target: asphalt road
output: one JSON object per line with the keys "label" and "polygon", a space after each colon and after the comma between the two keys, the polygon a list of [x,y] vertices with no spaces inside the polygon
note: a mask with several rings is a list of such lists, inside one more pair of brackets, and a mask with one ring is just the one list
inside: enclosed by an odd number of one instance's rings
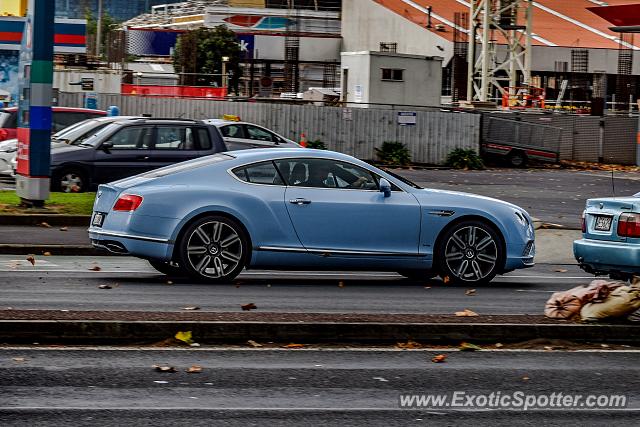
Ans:
{"label": "asphalt road", "polygon": [[[578,171],[559,169],[516,169],[501,168],[482,171],[436,170],[412,170],[400,169],[395,171],[424,187],[475,193],[508,201],[524,208],[533,216],[545,222],[555,223],[576,228],[580,227],[580,218],[587,199],[597,197],[609,197],[613,195],[611,173],[600,171]],[[640,174],[629,172],[614,172],[615,194],[628,196],[640,192]]]}
{"label": "asphalt road", "polygon": [[[0,348],[0,424],[4,426],[33,425],[77,426],[114,425],[192,426],[197,425],[328,425],[487,425],[636,425],[640,406],[640,370],[637,351],[622,352],[500,351],[465,352],[438,350],[315,349],[311,350],[179,349],[128,348],[120,349],[39,349],[33,348]],[[520,392],[535,399],[544,394],[581,395],[580,402],[590,395],[620,395],[626,397],[626,408],[606,410],[587,409],[579,404],[571,409],[500,410],[477,406],[400,409],[399,394],[445,394],[449,400],[454,392],[463,392],[482,405],[476,396],[499,392],[503,395]],[[176,373],[155,372],[153,365],[176,367]],[[431,363],[436,354],[448,355],[445,363]],[[185,373],[193,364],[203,367],[201,373]]]}
{"label": "asphalt road", "polygon": [[[145,261],[129,257],[75,257],[62,256],[36,257],[36,263],[33,267],[24,256],[1,255],[0,260],[0,309],[112,310],[155,311],[181,311],[184,307],[199,306],[202,311],[239,311],[242,304],[254,302],[260,311],[284,312],[347,313],[404,313],[449,314],[468,308],[480,314],[541,314],[545,302],[552,293],[590,282],[594,277],[581,271],[574,265],[541,264],[531,269],[516,271],[495,279],[491,285],[476,289],[474,296],[465,295],[469,286],[445,284],[439,279],[422,282],[410,281],[390,272],[282,272],[251,270],[243,272],[235,283],[216,285],[195,283],[187,279],[169,281],[150,267]],[[110,285],[112,289],[100,289],[99,285]],[[98,266],[101,271],[92,271]]]}

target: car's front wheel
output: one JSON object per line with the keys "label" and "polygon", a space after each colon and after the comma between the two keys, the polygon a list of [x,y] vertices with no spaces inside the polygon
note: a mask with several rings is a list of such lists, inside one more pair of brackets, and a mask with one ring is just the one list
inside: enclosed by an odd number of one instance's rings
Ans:
{"label": "car's front wheel", "polygon": [[212,215],[198,220],[189,225],[183,234],[179,244],[180,264],[189,275],[197,279],[216,283],[229,281],[236,277],[245,266],[248,254],[248,240],[242,227],[235,221],[225,217]]}
{"label": "car's front wheel", "polygon": [[483,222],[477,221],[464,221],[456,225],[445,232],[438,249],[437,258],[441,276],[454,282],[472,285],[486,284],[492,280],[499,271],[503,262],[503,249],[497,232],[490,226]]}

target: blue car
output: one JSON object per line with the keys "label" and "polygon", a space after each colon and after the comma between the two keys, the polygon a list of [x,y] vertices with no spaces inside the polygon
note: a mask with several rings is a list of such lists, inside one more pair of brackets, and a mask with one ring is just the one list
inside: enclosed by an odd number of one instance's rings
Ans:
{"label": "blue car", "polygon": [[635,274],[640,274],[640,192],[631,197],[624,197],[589,199],[582,217],[582,228],[583,238],[574,242],[574,255],[583,270],[597,275],[608,274],[613,278],[626,279]]}
{"label": "blue car", "polygon": [[439,274],[451,281],[473,285],[489,282],[495,275],[534,265],[534,229],[527,211],[509,203],[477,195],[422,188],[406,179],[344,154],[322,150],[284,149],[254,149],[221,153],[177,164],[100,186],[97,192],[89,235],[94,246],[147,259],[160,272],[172,275],[187,275],[210,282],[228,282],[246,268],[301,270],[359,270],[394,271],[413,279],[426,279]]}

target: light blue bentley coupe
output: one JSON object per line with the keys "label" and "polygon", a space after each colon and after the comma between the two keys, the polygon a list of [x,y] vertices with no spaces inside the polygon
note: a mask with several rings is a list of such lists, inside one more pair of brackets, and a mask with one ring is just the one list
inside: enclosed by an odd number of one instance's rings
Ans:
{"label": "light blue bentley coupe", "polygon": [[449,280],[473,285],[489,282],[495,275],[534,265],[534,229],[527,211],[509,203],[476,195],[423,188],[388,171],[383,171],[353,157],[335,152],[299,149],[256,149],[221,153],[159,169],[98,187],[89,234],[94,246],[147,259],[159,272],[172,275],[186,275],[212,282],[229,282],[245,268],[293,270],[355,270],[394,271],[412,279],[427,279],[438,274]]}

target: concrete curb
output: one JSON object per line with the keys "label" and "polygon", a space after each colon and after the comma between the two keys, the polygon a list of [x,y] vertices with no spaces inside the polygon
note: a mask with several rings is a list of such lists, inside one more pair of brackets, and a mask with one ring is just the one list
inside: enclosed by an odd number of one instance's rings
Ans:
{"label": "concrete curb", "polygon": [[171,338],[179,331],[192,331],[194,341],[202,344],[225,343],[243,343],[250,339],[260,342],[333,343],[392,343],[411,339],[421,342],[458,343],[462,341],[485,342],[518,342],[536,339],[550,339],[628,344],[640,344],[640,327],[635,325],[540,324],[438,323],[394,323],[272,322],[156,321],[45,321],[5,320],[0,322],[0,342],[13,344],[17,343],[96,344],[140,344],[157,342]]}
{"label": "concrete curb", "polygon": [[87,215],[74,215],[52,214],[24,214],[22,215],[0,215],[0,225],[7,225],[20,226],[24,225],[28,226],[39,225],[45,222],[52,226],[84,226],[89,227],[90,219],[91,217]]}
{"label": "concrete curb", "polygon": [[56,244],[46,245],[16,244],[0,244],[0,254],[5,255],[26,255],[30,254],[37,255],[42,255],[46,252],[48,252],[52,255],[62,255],[73,256],[77,255],[96,256],[112,256],[117,255],[104,250],[99,250],[90,245],[60,245]]}

